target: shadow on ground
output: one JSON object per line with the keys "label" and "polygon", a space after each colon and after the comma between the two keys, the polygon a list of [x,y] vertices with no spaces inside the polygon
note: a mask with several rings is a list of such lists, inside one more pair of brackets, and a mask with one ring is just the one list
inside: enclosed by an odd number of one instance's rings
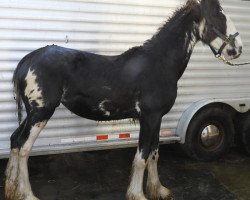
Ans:
{"label": "shadow on ground", "polygon": [[[35,194],[42,200],[123,200],[125,195],[129,177],[131,165],[136,149],[131,147],[130,149],[125,149],[78,153],[33,157],[29,158],[30,179]],[[246,200],[250,199],[250,158],[245,156],[234,150],[223,158],[217,161],[208,163],[193,161],[183,155],[175,145],[166,145],[161,147],[159,166],[159,172],[162,183],[172,189],[176,200]],[[3,194],[3,183],[4,171],[8,160],[0,160],[0,200],[4,199]]]}

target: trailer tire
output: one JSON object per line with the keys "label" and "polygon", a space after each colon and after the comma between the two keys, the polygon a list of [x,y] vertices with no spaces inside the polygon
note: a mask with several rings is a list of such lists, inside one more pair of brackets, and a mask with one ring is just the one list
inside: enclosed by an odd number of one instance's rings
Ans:
{"label": "trailer tire", "polygon": [[248,115],[248,116],[242,119],[238,125],[238,128],[237,128],[239,136],[239,141],[237,143],[240,149],[244,151],[243,152],[250,156],[250,115]]}
{"label": "trailer tire", "polygon": [[243,132],[241,133],[243,134],[242,137],[242,141],[244,150],[246,154],[250,156],[250,125],[248,124],[247,124]]}
{"label": "trailer tire", "polygon": [[226,113],[227,112],[220,108],[214,107],[208,107],[201,110],[197,113],[195,115],[189,124],[186,135],[186,140],[182,147],[185,153],[192,158],[197,160],[208,161],[214,160],[220,157],[229,150],[232,144],[234,135],[234,128],[231,116]]}

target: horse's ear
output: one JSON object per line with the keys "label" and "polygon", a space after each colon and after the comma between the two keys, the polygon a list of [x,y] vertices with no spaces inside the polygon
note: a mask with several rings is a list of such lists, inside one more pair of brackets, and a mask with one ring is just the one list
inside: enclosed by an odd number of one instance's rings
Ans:
{"label": "horse's ear", "polygon": [[220,8],[220,4],[218,0],[201,0],[200,3],[201,10],[201,14],[207,21],[211,21],[209,20],[211,19],[215,16],[216,16],[218,5]]}
{"label": "horse's ear", "polygon": [[192,13],[197,20],[198,22],[201,18],[201,14],[200,3],[201,0],[187,0],[186,5],[186,7],[190,9],[191,11],[192,9]]}

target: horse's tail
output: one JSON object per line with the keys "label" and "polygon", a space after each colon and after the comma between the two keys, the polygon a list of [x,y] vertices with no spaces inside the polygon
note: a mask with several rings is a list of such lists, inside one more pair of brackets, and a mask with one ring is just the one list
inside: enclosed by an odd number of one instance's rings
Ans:
{"label": "horse's tail", "polygon": [[22,108],[23,108],[21,95],[20,92],[20,85],[19,81],[17,77],[17,72],[19,68],[19,67],[18,65],[14,73],[12,83],[13,81],[14,86],[14,90],[16,103],[17,107],[18,119],[19,125],[21,124],[22,120]]}

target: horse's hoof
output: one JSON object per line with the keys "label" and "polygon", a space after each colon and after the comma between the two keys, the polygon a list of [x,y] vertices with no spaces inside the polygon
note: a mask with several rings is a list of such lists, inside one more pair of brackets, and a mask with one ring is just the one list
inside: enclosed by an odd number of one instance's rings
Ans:
{"label": "horse's hoof", "polygon": [[13,200],[15,199],[14,195],[16,188],[15,184],[14,184],[11,182],[6,180],[5,185],[5,199],[8,200]]}
{"label": "horse's hoof", "polygon": [[5,193],[5,200],[41,200],[36,197],[34,196],[29,196],[24,198],[24,197],[21,196],[23,195],[17,195],[12,193],[12,194],[7,193],[6,195]]}
{"label": "horse's hoof", "polygon": [[[41,200],[37,198],[38,197],[33,196],[27,199],[28,200]],[[26,200],[26,199],[25,198],[25,200]]]}
{"label": "horse's hoof", "polygon": [[38,198],[34,196],[32,192],[24,194],[23,192],[18,186],[18,185],[11,183],[13,182],[6,181],[5,188],[5,200],[39,200]]}
{"label": "horse's hoof", "polygon": [[143,197],[126,197],[126,200],[149,200],[147,198]]}
{"label": "horse's hoof", "polygon": [[167,188],[163,186],[162,187],[161,185],[160,189],[159,193],[160,191],[160,196],[162,200],[174,200],[173,195],[171,191],[172,190],[170,190]]}
{"label": "horse's hoof", "polygon": [[138,195],[127,194],[126,196],[126,200],[149,200],[143,195],[145,194],[140,195],[136,194]]}
{"label": "horse's hoof", "polygon": [[163,197],[160,198],[163,200],[174,200],[174,197],[171,191],[167,196]]}

